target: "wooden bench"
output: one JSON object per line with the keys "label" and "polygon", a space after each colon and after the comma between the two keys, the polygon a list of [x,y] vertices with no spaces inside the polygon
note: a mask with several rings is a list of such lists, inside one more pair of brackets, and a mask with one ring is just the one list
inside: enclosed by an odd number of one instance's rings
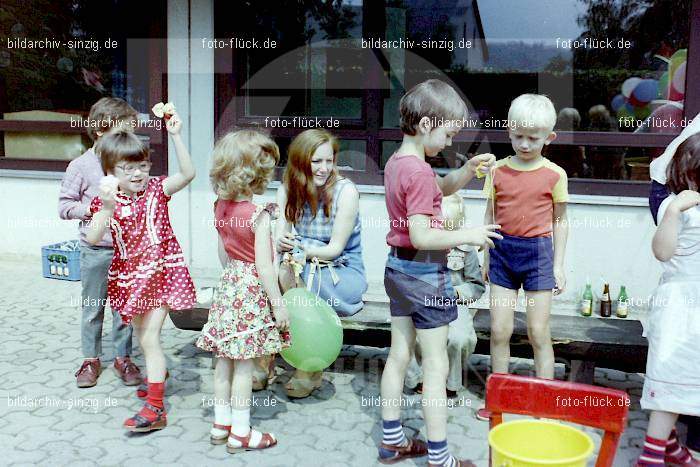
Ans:
{"label": "wooden bench", "polygon": [[[573,381],[592,383],[596,366],[630,372],[645,372],[648,341],[642,336],[641,322],[637,320],[575,316],[552,314],[550,323],[556,361],[565,363],[570,370],[569,379]],[[340,318],[344,331],[344,343],[348,345],[358,345],[383,348],[390,346],[390,320],[387,300],[385,296],[374,295],[366,298],[364,309],[352,317]],[[169,312],[171,319],[178,329],[200,331],[207,320],[210,301],[204,300],[191,310]],[[525,312],[516,312],[513,335],[511,341],[511,357],[532,358],[532,350],[528,340]],[[489,355],[490,323],[489,309],[475,309],[474,324],[478,340],[475,354]]]}

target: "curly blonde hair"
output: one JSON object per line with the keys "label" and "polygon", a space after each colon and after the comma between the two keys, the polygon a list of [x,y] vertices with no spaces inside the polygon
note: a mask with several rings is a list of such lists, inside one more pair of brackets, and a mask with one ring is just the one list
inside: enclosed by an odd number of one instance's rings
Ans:
{"label": "curly blonde hair", "polygon": [[240,130],[227,133],[216,143],[213,153],[213,165],[209,175],[215,193],[222,199],[233,200],[239,195],[250,196],[263,193],[273,176],[275,167],[279,161],[280,157],[279,147],[269,136],[261,132],[253,130]]}

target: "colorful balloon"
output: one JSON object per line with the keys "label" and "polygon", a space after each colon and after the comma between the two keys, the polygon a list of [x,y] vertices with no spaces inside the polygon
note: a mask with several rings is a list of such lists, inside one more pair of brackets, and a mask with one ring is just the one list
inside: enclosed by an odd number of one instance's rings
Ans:
{"label": "colorful balloon", "polygon": [[635,88],[642,80],[638,77],[631,77],[624,81],[622,85],[622,93],[624,97],[629,98]]}
{"label": "colorful balloon", "polygon": [[657,90],[657,97],[664,100],[668,99],[669,91],[669,74],[666,70],[660,77],[658,81]]}
{"label": "colorful balloon", "polygon": [[656,97],[657,92],[658,88],[658,84],[656,80],[652,79],[642,79],[637,85],[634,89],[632,93],[632,97],[638,102],[642,104],[642,106],[648,103]]}
{"label": "colorful balloon", "polygon": [[625,97],[621,94],[618,94],[613,98],[611,102],[611,106],[612,110],[616,112],[620,107],[626,103]]}
{"label": "colorful balloon", "polygon": [[676,70],[671,82],[672,87],[677,93],[684,94],[685,88],[686,66],[687,62],[682,63]]}
{"label": "colorful balloon", "polygon": [[302,288],[289,289],[284,295],[283,299],[290,317],[290,328],[292,343],[290,347],[280,352],[286,362],[298,369],[309,372],[321,371],[329,366],[335,361],[341,350],[343,339],[343,330],[338,316],[328,303],[311,292]]}
{"label": "colorful balloon", "polygon": [[635,118],[639,120],[643,120],[647,118],[651,113],[651,108],[649,104],[647,104],[647,105],[635,108],[633,113]]}

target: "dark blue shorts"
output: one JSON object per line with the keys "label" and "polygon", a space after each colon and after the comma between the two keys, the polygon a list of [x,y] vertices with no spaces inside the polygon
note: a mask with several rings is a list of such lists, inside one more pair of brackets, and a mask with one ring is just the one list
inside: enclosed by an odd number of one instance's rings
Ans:
{"label": "dark blue shorts", "polygon": [[385,269],[384,283],[387,294],[390,300],[390,312],[392,317],[406,317],[411,316],[415,329],[432,329],[447,325],[458,317],[456,302],[456,297],[452,284],[450,274],[445,264],[427,263],[422,263],[395,258],[390,256]]}
{"label": "dark blue shorts", "polygon": [[662,203],[669,195],[669,191],[666,185],[663,185],[656,181],[652,179],[649,198],[649,203],[652,216],[655,224],[658,225],[658,221],[657,217],[659,208]]}
{"label": "dark blue shorts", "polygon": [[530,238],[511,236],[501,233],[504,239],[500,240],[494,239],[495,248],[490,250],[489,279],[491,283],[513,290],[518,290],[522,287],[526,291],[550,290],[555,288],[556,284],[553,273],[553,261],[554,251],[551,237],[534,237]]}

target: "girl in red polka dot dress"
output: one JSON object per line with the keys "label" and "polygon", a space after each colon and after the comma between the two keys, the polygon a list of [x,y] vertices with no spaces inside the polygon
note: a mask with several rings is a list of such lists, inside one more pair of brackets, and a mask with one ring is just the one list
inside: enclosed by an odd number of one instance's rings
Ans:
{"label": "girl in red polka dot dress", "polygon": [[209,175],[218,198],[214,207],[216,226],[219,236],[219,257],[224,270],[213,297],[208,319],[196,344],[200,348],[212,352],[216,359],[214,379],[215,419],[210,434],[211,444],[226,444],[229,453],[245,450],[269,448],[277,444],[276,436],[250,428],[250,422],[254,359],[275,354],[290,345],[289,318],[281,295],[273,262],[271,222],[276,216],[277,206],[271,203],[265,205],[253,203],[253,194],[263,194],[279,160],[279,147],[267,136],[256,131],[242,130],[225,135],[214,147],[213,167]]}
{"label": "girl in red polka dot dress", "polygon": [[195,304],[195,289],[182,252],[169,221],[168,203],[172,195],[186,187],[196,175],[189,154],[180,136],[182,123],[175,113],[167,122],[166,127],[172,138],[181,170],[174,175],[149,178],[151,165],[148,148],[130,131],[116,129],[104,135],[95,147],[106,176],[101,183],[98,197],[94,198],[90,208],[94,215],[86,240],[94,244],[100,240],[107,228],[111,229],[115,252],[108,274],[108,296],[112,307],[118,310],[125,323],[132,323],[146,362],[148,381],[146,403],[136,415],[125,421],[124,426],[128,431],[143,432],[164,428],[167,424],[163,401],[166,363],[160,340],[161,327],[170,309],[189,309]]}

